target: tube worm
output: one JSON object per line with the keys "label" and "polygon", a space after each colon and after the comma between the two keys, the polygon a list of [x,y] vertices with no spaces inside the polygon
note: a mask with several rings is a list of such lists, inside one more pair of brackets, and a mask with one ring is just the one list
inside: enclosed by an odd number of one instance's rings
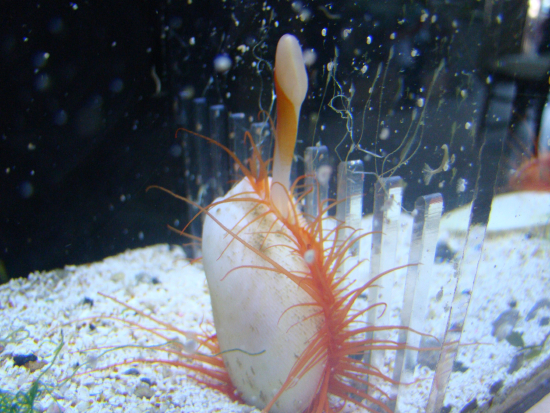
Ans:
{"label": "tube worm", "polygon": [[365,407],[361,400],[367,399],[384,411],[391,412],[384,404],[362,389],[367,385],[366,376],[372,375],[391,381],[377,370],[364,365],[357,355],[371,350],[400,348],[396,343],[375,341],[365,338],[366,332],[397,327],[374,327],[359,322],[369,308],[354,310],[354,304],[358,297],[384,274],[380,274],[364,285],[353,288],[352,269],[346,272],[342,270],[348,251],[358,238],[355,232],[346,240],[337,240],[334,220],[323,214],[331,205],[326,205],[318,216],[306,221],[300,212],[289,183],[290,168],[295,144],[300,108],[307,91],[307,78],[299,44],[295,37],[286,34],[280,40],[276,51],[275,80],[277,103],[276,144],[273,165],[273,178],[268,177],[266,163],[260,157],[256,147],[248,170],[226,149],[240,165],[245,177],[223,197],[216,200],[206,209],[202,240],[203,263],[209,287],[218,343],[230,379],[244,401],[261,408],[266,412],[284,413],[309,412],[332,412],[334,408],[329,402],[329,395]]}
{"label": "tube worm", "polygon": [[[295,37],[288,35],[282,37],[278,44],[275,67],[275,80],[277,95],[277,124],[273,176],[263,188],[246,178],[210,207],[203,229],[203,262],[211,295],[215,326],[221,351],[239,348],[251,353],[265,352],[257,356],[248,356],[239,351],[224,354],[223,359],[232,381],[247,403],[264,408],[284,384],[298,356],[304,352],[310,339],[321,329],[322,318],[314,307],[306,305],[312,300],[300,285],[300,281],[308,272],[307,263],[294,249],[297,241],[285,224],[289,211],[295,209],[288,192],[290,171],[296,138],[300,107],[307,90],[307,78],[299,44]],[[316,392],[323,366],[319,364],[278,398],[272,412],[302,412],[311,402]]]}

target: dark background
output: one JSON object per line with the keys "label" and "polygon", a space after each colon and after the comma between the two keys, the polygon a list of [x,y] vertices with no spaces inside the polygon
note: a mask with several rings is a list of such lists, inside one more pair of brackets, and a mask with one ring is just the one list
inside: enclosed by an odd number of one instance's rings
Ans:
{"label": "dark background", "polygon": [[[302,112],[299,149],[320,141],[329,147],[333,163],[347,154],[352,138],[346,134],[346,120],[326,105],[337,89],[333,81],[327,84],[327,64],[338,54],[338,80],[344,94],[349,95],[352,84],[355,92],[350,109],[354,119],[354,141],[363,132],[362,147],[389,153],[403,140],[419,98],[426,98],[430,84],[434,88],[418,134],[419,152],[397,172],[407,180],[404,208],[411,209],[417,196],[442,191],[448,208],[471,199],[475,175],[476,143],[487,97],[485,60],[518,49],[519,39],[512,34],[521,32],[525,9],[516,7],[506,13],[505,2],[496,2],[488,17],[481,1],[433,2],[401,0],[338,3],[333,9],[320,2],[246,2],[199,1],[118,1],[41,2],[9,1],[2,3],[0,40],[0,278],[25,276],[30,272],[97,260],[124,250],[162,242],[181,243],[186,241],[166,228],[168,224],[181,229],[189,217],[186,204],[158,191],[145,192],[148,185],[159,185],[186,195],[194,170],[185,170],[181,140],[174,137],[177,126],[193,127],[193,97],[206,97],[209,104],[224,103],[230,112],[242,112],[252,118],[271,105],[272,74],[270,68],[279,36],[288,32],[297,35],[304,48],[314,48],[318,60],[309,68],[310,90]],[[451,140],[451,152],[456,154],[457,176],[436,177],[428,187],[422,182],[421,170],[425,161],[436,169],[441,159],[440,145]],[[212,66],[215,57],[226,53],[234,63],[227,73],[217,73]],[[375,148],[373,136],[382,122],[391,130],[391,138]],[[376,165],[355,150],[349,159],[365,159],[367,171],[381,171],[381,161]],[[506,21],[508,33],[502,36],[492,23],[497,14]],[[464,194],[455,191],[457,177],[467,177],[469,185]],[[387,68],[386,77],[374,83],[378,67]],[[444,58],[444,70],[434,82],[434,73]],[[370,187],[376,178],[367,175],[366,184]],[[365,210],[371,208],[372,200],[366,197]],[[335,99],[334,106],[342,108],[343,100]],[[387,165],[395,165],[398,159],[393,155]],[[153,71],[162,83],[159,91]],[[483,33],[497,33],[490,40]],[[363,119],[366,101],[371,99]],[[249,48],[243,54],[238,47]]]}

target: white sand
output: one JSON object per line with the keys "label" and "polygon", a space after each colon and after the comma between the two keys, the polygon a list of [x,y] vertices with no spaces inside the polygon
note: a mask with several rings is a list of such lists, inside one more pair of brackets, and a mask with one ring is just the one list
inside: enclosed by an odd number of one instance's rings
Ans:
{"label": "white sand", "polygon": [[[63,337],[65,344],[51,369],[41,380],[54,389],[36,405],[40,409],[53,408],[56,403],[66,412],[114,412],[118,411],[141,412],[250,412],[254,409],[231,402],[226,396],[198,385],[192,379],[186,378],[184,370],[163,365],[128,365],[109,370],[74,377],[67,385],[59,386],[56,381],[71,374],[75,365],[90,362],[82,370],[104,366],[139,357],[167,358],[166,354],[131,348],[126,348],[110,352],[96,359],[103,351],[85,351],[90,348],[136,344],[145,346],[163,342],[147,333],[110,319],[84,320],[89,317],[110,315],[151,325],[112,301],[100,296],[98,292],[114,296],[124,302],[153,314],[158,318],[180,328],[201,332],[200,327],[208,328],[213,323],[205,278],[200,265],[189,265],[181,248],[159,245],[127,252],[90,265],[70,266],[58,271],[31,274],[28,280],[12,280],[9,284],[0,286],[0,340],[18,329],[24,329],[25,333],[20,341],[7,343],[0,357],[0,381],[2,390],[14,392],[27,388],[32,380],[38,377],[39,371],[30,374],[26,367],[14,367],[11,354],[35,354],[40,360],[51,361],[54,352]],[[122,374],[133,366],[139,371],[139,375]],[[93,300],[93,306],[82,303],[85,297]],[[149,386],[142,378],[149,379],[153,385]],[[161,282],[154,285],[152,277]],[[90,330],[90,322],[96,327]]]}
{"label": "white sand", "polygon": [[[12,280],[9,284],[0,286],[0,390],[14,392],[27,389],[42,371],[30,372],[27,367],[14,367],[12,355],[33,353],[41,360],[49,362],[63,337],[65,343],[52,367],[41,379],[52,390],[35,404],[39,410],[74,412],[156,411],[161,412],[249,412],[258,410],[229,401],[226,396],[199,385],[185,376],[185,369],[163,365],[130,364],[107,370],[78,375],[62,386],[57,381],[71,375],[77,363],[83,366],[79,372],[137,358],[169,358],[166,354],[139,348],[121,348],[98,357],[105,350],[90,350],[98,347],[132,345],[148,346],[163,342],[149,333],[104,316],[114,316],[150,327],[152,323],[97,293],[102,292],[184,330],[200,332],[202,328],[212,332],[212,318],[206,282],[200,264],[189,265],[181,248],[159,245],[124,253],[97,263],[44,273],[32,273],[27,280]],[[529,230],[516,230],[487,237],[463,336],[462,343],[483,343],[460,347],[458,359],[467,370],[452,373],[445,404],[454,406],[453,412],[458,412],[475,397],[479,406],[485,406],[494,396],[497,405],[524,379],[531,377],[538,368],[550,359],[550,343],[546,344],[540,355],[526,362],[515,373],[506,373],[519,349],[492,336],[492,322],[515,301],[519,316],[513,331],[523,334],[525,345],[539,344],[550,331],[550,325],[539,326],[544,317],[550,317],[550,308],[541,307],[533,319],[525,320],[537,300],[550,297],[550,241],[547,235],[527,236]],[[437,335],[444,321],[443,310],[449,303],[453,293],[453,263],[437,264],[425,332]],[[430,381],[421,381],[408,388],[410,412],[421,413],[429,390]],[[405,262],[410,241],[410,218],[402,226],[400,262]],[[461,241],[457,234],[448,233],[443,235],[450,247],[457,248]],[[494,395],[489,394],[489,388],[500,379],[504,386]],[[429,377],[432,372],[426,367],[418,367],[416,377]],[[403,284],[404,271],[396,280],[396,288]],[[136,375],[124,374],[130,368],[137,369]],[[93,305],[83,303],[86,297],[93,300]],[[399,307],[391,312],[397,320]],[[86,319],[95,316],[104,317],[96,320]],[[487,411],[485,407],[474,411]],[[20,330],[16,336],[9,335]]]}

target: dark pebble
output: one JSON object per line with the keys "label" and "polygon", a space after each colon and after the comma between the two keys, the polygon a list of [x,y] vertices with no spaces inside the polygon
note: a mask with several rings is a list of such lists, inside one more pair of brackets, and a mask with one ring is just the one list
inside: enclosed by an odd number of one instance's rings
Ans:
{"label": "dark pebble", "polygon": [[546,307],[546,308],[550,308],[550,300],[546,298],[540,300],[533,306],[529,312],[526,317],[526,320],[529,321],[534,318],[535,318],[537,313],[539,309]]}
{"label": "dark pebble", "polygon": [[439,358],[440,350],[425,350],[423,349],[429,348],[434,348],[438,349],[440,346],[439,342],[433,338],[429,337],[422,337],[421,339],[420,346],[423,350],[420,350],[418,354],[417,360],[420,365],[425,366],[435,371]]}
{"label": "dark pebble", "polygon": [[524,362],[524,353],[520,353],[513,357],[513,358],[507,371],[508,374],[511,374],[517,371],[523,366]]}
{"label": "dark pebble", "polygon": [[140,379],[140,381],[149,385],[150,387],[152,384],[152,383],[150,379],[145,377],[144,377]]}
{"label": "dark pebble", "polygon": [[523,333],[512,331],[507,337],[506,335],[506,340],[512,345],[516,347],[520,347],[521,348],[525,346],[522,336]]}
{"label": "dark pebble", "polygon": [[88,297],[85,297],[82,302],[83,305],[89,305],[91,308],[94,304],[94,300]]}
{"label": "dark pebble", "polygon": [[500,341],[510,334],[515,326],[519,318],[519,311],[512,308],[502,312],[493,323],[492,321],[493,330],[492,328],[492,335],[499,341]]}
{"label": "dark pebble", "polygon": [[28,354],[26,355],[14,355],[13,358],[15,367],[16,366],[23,366],[30,362],[33,362],[38,360],[37,356],[33,354]]}
{"label": "dark pebble", "polygon": [[489,392],[493,395],[497,393],[503,386],[503,381],[501,380],[499,380],[497,381],[491,385]]}
{"label": "dark pebble", "polygon": [[472,400],[461,409],[463,410],[460,410],[460,413],[466,413],[474,411],[478,406],[477,399],[473,398],[475,399]]}
{"label": "dark pebble", "polygon": [[139,375],[140,373],[138,369],[134,368],[130,368],[122,373],[122,374],[127,375]]}
{"label": "dark pebble", "polygon": [[443,242],[439,242],[436,247],[435,262],[436,263],[445,263],[451,261],[455,257],[457,252],[451,249],[447,244]]}
{"label": "dark pebble", "polygon": [[453,365],[453,367],[452,371],[455,372],[459,372],[463,373],[467,371],[470,368],[466,366],[460,361],[455,361]]}

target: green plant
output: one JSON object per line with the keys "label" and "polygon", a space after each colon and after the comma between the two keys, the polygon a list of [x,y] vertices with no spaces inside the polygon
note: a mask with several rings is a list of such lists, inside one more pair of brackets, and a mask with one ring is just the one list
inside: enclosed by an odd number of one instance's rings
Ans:
{"label": "green plant", "polygon": [[[14,393],[0,389],[0,413],[27,413],[36,412],[35,403],[44,393],[51,393],[52,387],[45,384],[40,380],[49,370],[57,358],[60,351],[64,344],[63,337],[61,335],[61,341],[54,352],[53,359],[32,384],[28,390],[21,390],[16,393]],[[21,332],[27,332],[21,328],[9,334],[6,338],[0,339],[0,343],[5,343],[13,341],[22,341],[17,339],[17,334]]]}

